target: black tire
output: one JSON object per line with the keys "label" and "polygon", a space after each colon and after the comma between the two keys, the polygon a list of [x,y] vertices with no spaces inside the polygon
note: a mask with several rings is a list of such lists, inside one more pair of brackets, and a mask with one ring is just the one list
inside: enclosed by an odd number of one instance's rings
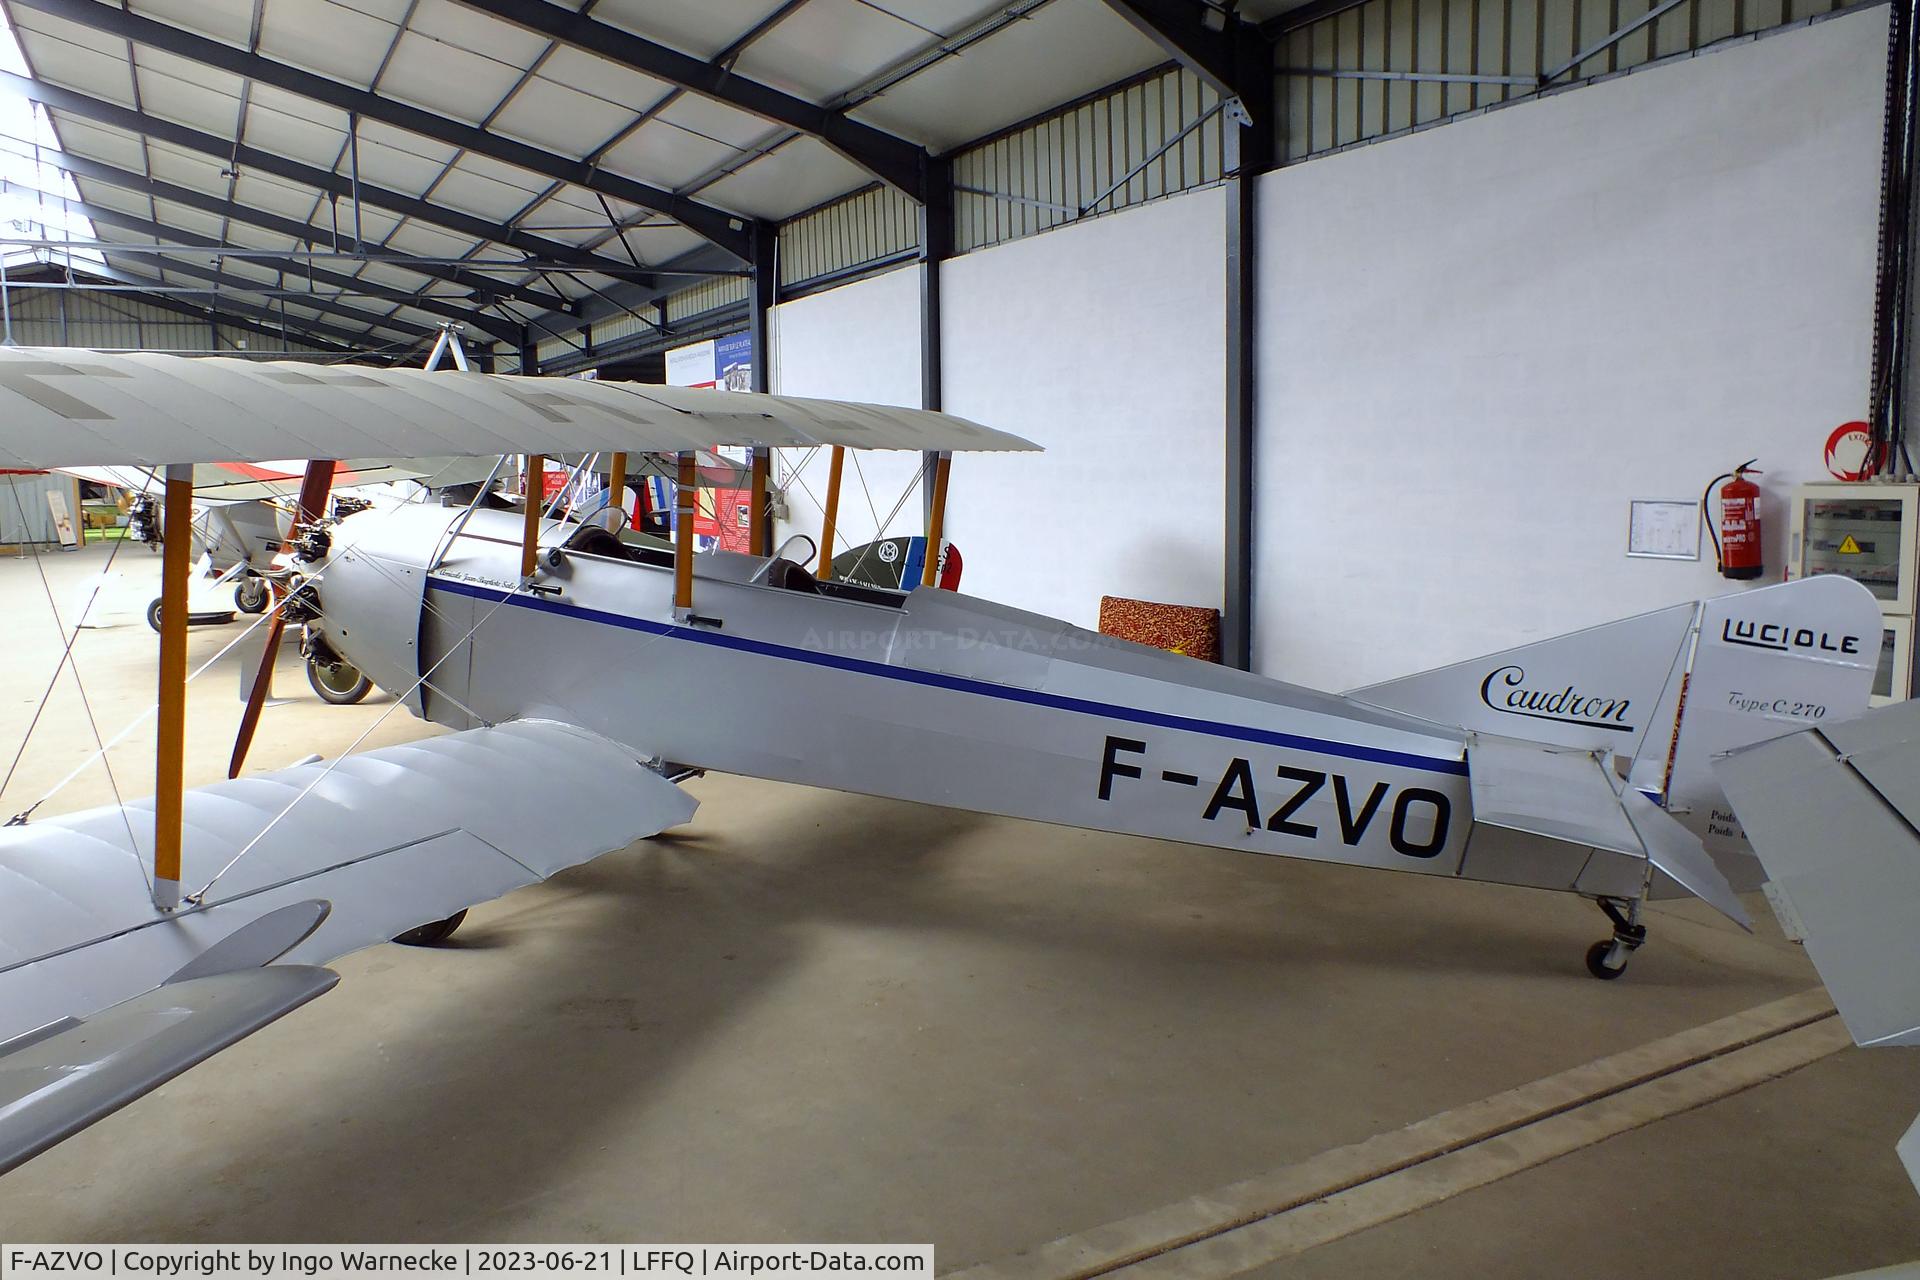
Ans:
{"label": "black tire", "polygon": [[250,575],[242,580],[234,589],[234,598],[236,606],[241,612],[249,614],[259,614],[266,609],[271,599],[271,591],[265,578]]}
{"label": "black tire", "polygon": [[[236,616],[233,612],[215,612],[189,613],[188,626],[223,624],[233,621]],[[146,611],[146,619],[149,626],[157,633],[161,630],[161,610],[162,600],[156,596],[149,604]]]}
{"label": "black tire", "polygon": [[452,916],[408,930],[394,937],[393,941],[399,945],[424,947],[442,944],[450,938],[467,916],[467,910],[463,909]]}
{"label": "black tire", "polygon": [[322,700],[335,705],[353,705],[364,699],[373,687],[371,680],[356,668],[343,661],[333,664],[320,663],[309,657],[306,663],[307,677],[310,685]]}
{"label": "black tire", "polygon": [[1586,951],[1585,961],[1587,969],[1592,976],[1603,981],[1611,981],[1619,978],[1626,972],[1626,966],[1624,959],[1619,968],[1609,968],[1605,962],[1614,945],[1611,939],[1596,943]]}

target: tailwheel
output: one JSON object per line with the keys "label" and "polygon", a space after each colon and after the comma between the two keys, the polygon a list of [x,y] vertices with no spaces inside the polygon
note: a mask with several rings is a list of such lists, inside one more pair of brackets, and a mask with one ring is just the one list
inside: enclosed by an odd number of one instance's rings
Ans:
{"label": "tailwheel", "polygon": [[419,926],[395,936],[392,940],[397,944],[416,947],[435,946],[446,942],[460,926],[467,916],[467,910],[463,909],[448,918]]}
{"label": "tailwheel", "polygon": [[306,663],[307,677],[312,688],[326,702],[338,705],[348,705],[357,703],[364,699],[372,689],[372,682],[359,669],[344,661],[325,662],[310,654]]}
{"label": "tailwheel", "polygon": [[1609,939],[1597,942],[1588,949],[1585,958],[1586,967],[1592,976],[1601,980],[1612,980],[1624,975],[1627,956],[1625,951],[1615,958],[1616,943]]}
{"label": "tailwheel", "polygon": [[1586,951],[1585,964],[1590,974],[1597,979],[1611,981],[1624,975],[1630,955],[1647,941],[1647,929],[1640,921],[1642,898],[1624,899],[1599,898],[1597,903],[1615,927],[1612,937],[1595,943]]}

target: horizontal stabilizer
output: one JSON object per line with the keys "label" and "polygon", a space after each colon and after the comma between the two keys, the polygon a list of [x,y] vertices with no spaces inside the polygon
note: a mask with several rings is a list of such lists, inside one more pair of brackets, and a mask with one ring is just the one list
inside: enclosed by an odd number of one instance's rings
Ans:
{"label": "horizontal stabilizer", "polygon": [[1662,872],[1743,927],[1750,927],[1750,919],[1733,891],[1696,838],[1640,794],[1609,775],[1602,754],[1476,734],[1468,739],[1467,753],[1475,821],[1573,844],[1646,858]]}
{"label": "horizontal stabilizer", "polygon": [[0,1174],[8,1171],[329,990],[339,979],[332,970],[305,966],[271,966],[174,981],[80,1021],[68,1019],[39,1035],[30,1034],[0,1047]]}
{"label": "horizontal stabilizer", "polygon": [[1862,1045],[1920,1044],[1920,931],[1913,926],[1920,909],[1920,835],[1909,816],[1920,809],[1920,704],[1911,700],[1876,710],[1857,720],[1783,736],[1721,756],[1714,766],[1766,871],[1799,918],[1805,944],[1853,1038]]}
{"label": "horizontal stabilizer", "polygon": [[1559,840],[1638,855],[1645,852],[1598,758],[1591,750],[1549,748],[1537,744],[1476,734],[1467,744],[1474,820]]}

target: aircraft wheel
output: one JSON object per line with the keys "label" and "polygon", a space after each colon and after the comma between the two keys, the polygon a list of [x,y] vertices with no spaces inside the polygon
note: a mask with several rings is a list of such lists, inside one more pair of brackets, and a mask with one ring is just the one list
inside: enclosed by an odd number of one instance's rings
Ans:
{"label": "aircraft wheel", "polygon": [[1594,943],[1586,953],[1585,959],[1586,967],[1592,976],[1603,981],[1610,981],[1621,977],[1626,969],[1626,957],[1622,957],[1617,967],[1610,967],[1609,958],[1614,949],[1614,940],[1609,939]]}
{"label": "aircraft wheel", "polygon": [[372,689],[372,681],[357,668],[343,661],[332,664],[320,663],[309,657],[306,663],[307,677],[312,688],[326,702],[337,705],[350,705],[362,701]]}
{"label": "aircraft wheel", "polygon": [[234,598],[236,606],[240,611],[250,614],[258,614],[264,611],[271,598],[271,592],[265,579],[250,575],[234,588]]}
{"label": "aircraft wheel", "polygon": [[397,944],[409,946],[433,946],[446,942],[459,927],[467,915],[467,910],[463,909],[452,916],[408,930],[396,936],[393,940]]}
{"label": "aircraft wheel", "polygon": [[[222,612],[189,613],[188,626],[220,624],[233,621],[236,615],[232,611]],[[161,612],[162,600],[156,596],[149,604],[146,611],[146,619],[150,627],[157,633],[161,628]]]}

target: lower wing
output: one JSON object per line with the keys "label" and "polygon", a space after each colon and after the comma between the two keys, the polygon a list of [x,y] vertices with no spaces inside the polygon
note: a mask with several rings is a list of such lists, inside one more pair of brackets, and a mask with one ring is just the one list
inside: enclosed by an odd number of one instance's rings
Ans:
{"label": "lower wing", "polygon": [[99,809],[0,830],[0,1172],[54,1142],[328,989],[335,976],[315,966],[554,874],[691,819],[697,802],[643,764],[632,749],[572,726],[530,719],[200,787],[185,795],[182,888],[193,896],[175,912],[157,909],[151,891],[152,802]]}

